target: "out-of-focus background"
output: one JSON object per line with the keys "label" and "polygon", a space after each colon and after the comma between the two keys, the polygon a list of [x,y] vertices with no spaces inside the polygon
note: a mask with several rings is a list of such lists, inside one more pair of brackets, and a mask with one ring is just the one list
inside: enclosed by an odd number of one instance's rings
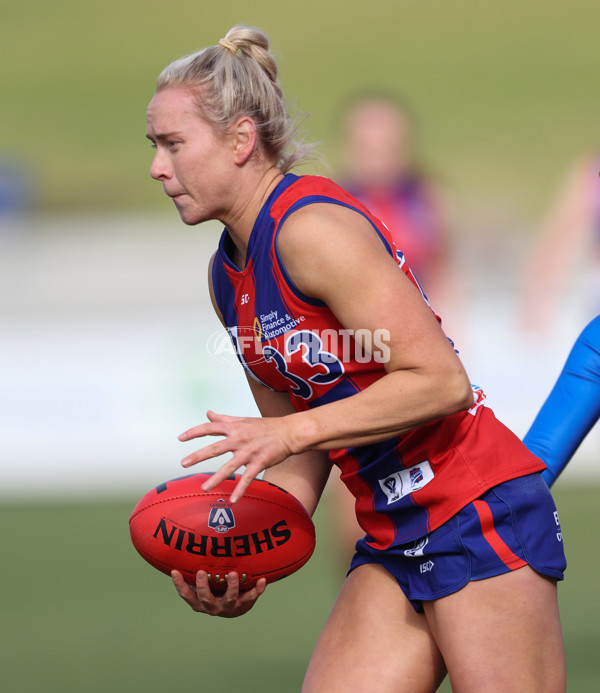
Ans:
{"label": "out-of-focus background", "polygon": [[[143,563],[128,542],[127,517],[137,498],[152,485],[180,474],[179,461],[189,448],[177,442],[179,432],[203,420],[207,409],[236,414],[256,413],[239,368],[214,345],[220,331],[206,292],[206,267],[221,230],[217,224],[186,228],[148,173],[152,152],[145,136],[145,112],[158,72],[174,58],[218,41],[234,23],[258,26],[269,34],[291,112],[308,115],[300,125],[308,141],[317,141],[324,159],[301,169],[349,181],[345,119],[352,99],[364,91],[389,93],[408,103],[420,167],[443,192],[446,260],[452,281],[436,283],[433,297],[475,383],[482,385],[496,414],[522,437],[545,399],[578,333],[598,311],[600,227],[600,100],[597,37],[600,7],[590,0],[555,3],[527,0],[511,3],[377,0],[368,6],[355,0],[286,4],[264,0],[213,4],[180,0],[0,1],[0,368],[1,666],[4,691],[156,691],[179,686],[219,686],[219,690],[295,691],[344,571],[329,559],[338,536],[327,503],[315,516],[320,538],[316,555],[300,573],[274,586],[249,615],[233,622],[197,617],[180,604],[166,578]],[[592,691],[599,680],[600,615],[591,585],[599,561],[587,540],[599,519],[600,475],[597,434],[593,430],[555,487],[569,561],[567,579],[560,587],[571,691]]]}

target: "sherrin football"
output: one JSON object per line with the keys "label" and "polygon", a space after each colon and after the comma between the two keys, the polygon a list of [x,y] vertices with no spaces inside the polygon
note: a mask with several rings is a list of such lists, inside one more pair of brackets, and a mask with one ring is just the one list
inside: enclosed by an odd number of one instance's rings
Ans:
{"label": "sherrin football", "polygon": [[262,576],[270,583],[294,573],[308,561],[315,547],[315,529],[309,514],[294,496],[278,486],[260,479],[253,480],[243,497],[234,504],[228,500],[240,477],[236,475],[228,478],[212,491],[204,492],[201,487],[211,474],[198,473],[164,482],[144,495],[134,507],[129,521],[131,540],[142,557],[161,572],[168,574],[174,569],[180,571],[186,581],[193,586],[197,570],[207,571],[212,591],[223,592],[226,588],[226,575],[234,570],[239,574],[241,591],[251,589]]}

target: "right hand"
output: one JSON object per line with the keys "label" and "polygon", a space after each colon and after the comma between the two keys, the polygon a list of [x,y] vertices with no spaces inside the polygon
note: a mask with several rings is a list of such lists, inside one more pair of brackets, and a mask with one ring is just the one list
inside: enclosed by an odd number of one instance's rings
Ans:
{"label": "right hand", "polygon": [[239,575],[233,572],[227,574],[227,588],[224,594],[216,595],[211,591],[207,573],[201,570],[197,573],[195,587],[188,584],[179,571],[173,570],[171,576],[176,589],[180,597],[189,604],[194,611],[220,617],[231,618],[243,615],[251,609],[260,595],[265,591],[267,582],[265,578],[260,578],[254,588],[240,593],[239,586]]}

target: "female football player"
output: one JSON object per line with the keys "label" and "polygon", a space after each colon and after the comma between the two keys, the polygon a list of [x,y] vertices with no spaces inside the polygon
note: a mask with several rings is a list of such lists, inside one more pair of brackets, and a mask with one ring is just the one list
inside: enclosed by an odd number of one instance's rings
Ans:
{"label": "female football player", "polygon": [[[472,387],[461,363],[385,226],[354,198],[326,178],[290,174],[296,152],[287,153],[292,133],[267,38],[260,31],[234,26],[218,44],[170,64],[161,74],[147,113],[147,135],[156,149],[150,171],[189,226],[214,218],[226,226],[208,272],[214,308],[231,336],[262,417],[244,418],[208,412],[208,421],[181,434],[181,441],[219,435],[219,439],[183,459],[185,468],[228,452],[234,455],[203,486],[208,491],[241,467],[245,468],[231,499],[235,503],[258,474],[292,492],[313,513],[333,463],[355,499],[357,517],[364,530],[346,580],[312,655],[302,689],[307,693],[344,691],[435,691],[447,671],[455,691],[560,691],[566,686],[556,581],[562,578],[565,562],[553,501],[540,473],[545,467],[485,406],[482,389]],[[194,590],[174,571],[172,578],[181,597],[195,610],[231,618],[247,611],[266,587],[263,580],[252,591],[240,592],[238,575],[230,572],[225,595],[213,595],[206,572],[199,572]]]}

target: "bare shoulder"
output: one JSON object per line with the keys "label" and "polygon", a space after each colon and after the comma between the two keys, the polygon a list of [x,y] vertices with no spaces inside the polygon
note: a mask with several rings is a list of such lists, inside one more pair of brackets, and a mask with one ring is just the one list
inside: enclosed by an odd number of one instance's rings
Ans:
{"label": "bare shoulder", "polygon": [[330,203],[316,203],[307,205],[292,213],[283,225],[279,233],[279,250],[292,249],[300,252],[304,247],[310,249],[314,243],[323,244],[333,243],[352,237],[357,241],[363,236],[365,240],[376,239],[377,235],[371,223],[361,214],[355,210],[338,204]]}
{"label": "bare shoulder", "polygon": [[348,274],[348,269],[355,264],[360,267],[367,257],[374,262],[394,263],[377,232],[369,220],[358,212],[345,206],[329,203],[315,203],[304,207],[291,214],[280,230],[278,238],[278,247],[279,253],[288,273],[299,288],[308,295],[320,298],[324,280],[331,283]]}

